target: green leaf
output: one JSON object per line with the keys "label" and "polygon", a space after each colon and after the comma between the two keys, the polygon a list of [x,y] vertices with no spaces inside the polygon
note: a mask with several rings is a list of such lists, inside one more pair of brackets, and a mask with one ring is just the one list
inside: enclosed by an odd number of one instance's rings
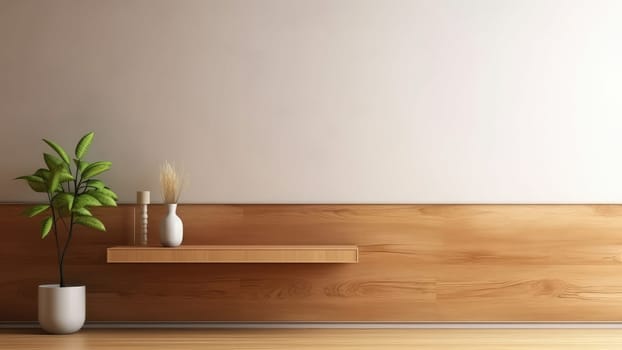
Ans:
{"label": "green leaf", "polygon": [[113,198],[115,201],[119,199],[118,198],[117,194],[110,189],[106,187],[102,188],[98,190],[103,193],[109,197]]}
{"label": "green leaf", "polygon": [[101,206],[102,204],[94,197],[89,194],[85,193],[79,195],[74,199],[73,206],[76,210],[90,206]]}
{"label": "green leaf", "polygon": [[22,176],[15,178],[15,180],[19,180],[22,179],[28,181],[36,182],[41,183],[45,183],[45,181],[40,176],[34,175],[28,175],[26,176]]}
{"label": "green leaf", "polygon": [[89,132],[81,138],[77,145],[75,150],[75,154],[78,159],[82,159],[85,154],[87,153],[90,146],[92,142],[94,136],[94,132]]}
{"label": "green leaf", "polygon": [[104,182],[100,181],[102,180],[91,179],[87,181],[87,186],[98,189],[99,190],[104,188],[105,186]]}
{"label": "green leaf", "polygon": [[42,221],[41,230],[41,237],[42,239],[46,237],[52,228],[53,220],[51,216],[49,216]]}
{"label": "green leaf", "polygon": [[111,206],[116,207],[117,205],[115,199],[109,196],[102,192],[102,190],[91,190],[93,191],[88,191],[87,193],[96,198],[99,202],[105,206]]}
{"label": "green leaf", "polygon": [[42,140],[45,142],[58,154],[65,164],[69,165],[70,163],[70,159],[64,149],[54,142],[44,139]]}
{"label": "green leaf", "polygon": [[16,180],[21,179],[26,180],[29,186],[33,191],[38,192],[47,192],[47,190],[46,181],[42,178],[39,176],[33,175],[31,176],[21,176],[17,178],[16,179]]}
{"label": "green leaf", "polygon": [[70,216],[72,212],[66,207],[64,206],[57,209],[57,218],[62,217],[70,217]]}
{"label": "green leaf", "polygon": [[43,193],[47,193],[48,191],[47,185],[34,182],[30,182],[29,180],[28,184],[31,189],[36,192]]}
{"label": "green leaf", "polygon": [[99,162],[95,162],[91,164],[86,167],[82,174],[82,179],[87,179],[93,177],[102,173],[106,171],[111,167],[112,163],[107,161],[101,161]]}
{"label": "green leaf", "polygon": [[103,223],[98,219],[94,217],[90,216],[78,216],[74,218],[74,223],[89,227],[95,229],[102,231],[106,231],[106,229]]}
{"label": "green leaf", "polygon": [[51,172],[48,169],[40,168],[34,173],[34,176],[38,176],[47,181],[51,176]]}
{"label": "green leaf", "polygon": [[[48,188],[47,185],[49,182],[52,176],[52,172],[47,169],[40,168],[35,172],[34,176],[36,176],[41,177],[44,181],[43,185],[39,185],[38,187],[40,187],[40,191],[36,191],[39,192],[48,192]],[[62,187],[60,186],[61,185],[57,186],[56,191],[62,191]]]}
{"label": "green leaf", "polygon": [[81,160],[77,159],[74,159],[74,161],[80,173],[82,173],[84,170],[89,164],[88,162]]}
{"label": "green leaf", "polygon": [[48,186],[48,192],[53,193],[57,191],[59,187],[60,177],[60,172],[56,171],[54,171],[50,179],[47,184]]}
{"label": "green leaf", "polygon": [[60,173],[59,176],[59,183],[69,182],[74,180],[74,178],[71,174],[67,173]]}
{"label": "green leaf", "polygon": [[87,209],[85,208],[80,208],[78,209],[74,208],[72,211],[77,214],[81,216],[90,216],[94,215]]}
{"label": "green leaf", "polygon": [[74,195],[70,193],[60,192],[55,195],[52,199],[52,203],[54,207],[58,209],[65,208],[69,211],[71,211],[73,207],[74,199]]}
{"label": "green leaf", "polygon": [[28,209],[25,211],[25,215],[29,217],[33,217],[45,211],[50,208],[50,206],[46,204],[42,205],[37,205]]}
{"label": "green leaf", "polygon": [[60,168],[65,166],[62,160],[59,158],[53,155],[46,153],[43,154],[43,155],[45,163],[50,171],[53,171]]}
{"label": "green leaf", "polygon": [[72,181],[74,180],[74,178],[71,174],[66,168],[63,168],[55,170],[59,172],[59,182],[62,183]]}

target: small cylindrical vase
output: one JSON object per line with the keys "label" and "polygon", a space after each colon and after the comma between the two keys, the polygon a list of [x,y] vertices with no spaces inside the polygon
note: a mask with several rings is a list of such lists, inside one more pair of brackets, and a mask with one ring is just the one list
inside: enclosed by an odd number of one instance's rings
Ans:
{"label": "small cylindrical vase", "polygon": [[182,243],[183,237],[183,224],[181,219],[176,213],[177,203],[173,204],[166,204],[168,210],[166,215],[161,222],[160,227],[160,241],[162,246],[170,247],[174,247],[178,246]]}
{"label": "small cylindrical vase", "polygon": [[137,198],[135,210],[134,233],[134,239],[133,243],[136,245],[140,245],[144,246],[148,245],[148,206],[150,203],[150,191],[137,191]]}

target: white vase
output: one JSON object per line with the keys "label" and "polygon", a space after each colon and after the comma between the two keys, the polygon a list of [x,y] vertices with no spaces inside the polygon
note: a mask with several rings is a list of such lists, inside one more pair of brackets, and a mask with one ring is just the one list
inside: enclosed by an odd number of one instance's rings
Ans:
{"label": "white vase", "polygon": [[47,284],[38,286],[38,319],[41,326],[46,332],[56,334],[66,334],[73,333],[81,329],[85,321],[85,285],[60,287],[59,284]]}
{"label": "white vase", "polygon": [[183,224],[181,219],[176,213],[177,204],[166,204],[168,210],[167,214],[160,224],[160,241],[163,246],[170,247],[174,247],[178,246],[182,243],[183,237]]}

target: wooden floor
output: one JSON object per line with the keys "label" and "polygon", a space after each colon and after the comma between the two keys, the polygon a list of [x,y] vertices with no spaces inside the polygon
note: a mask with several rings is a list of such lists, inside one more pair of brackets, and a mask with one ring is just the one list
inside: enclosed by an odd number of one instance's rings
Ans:
{"label": "wooden floor", "polygon": [[449,349],[494,349],[498,350],[505,349],[622,349],[622,329],[422,329],[230,329],[226,330],[204,329],[140,329],[122,330],[88,329],[72,335],[57,336],[44,334],[40,330],[31,329],[25,330],[3,329],[0,333],[0,349],[29,350],[44,349],[48,350],[63,349],[79,350],[84,349],[117,349],[144,350],[173,349],[179,350],[200,349],[343,349],[372,349],[376,350],[393,349],[428,349],[432,350]]}

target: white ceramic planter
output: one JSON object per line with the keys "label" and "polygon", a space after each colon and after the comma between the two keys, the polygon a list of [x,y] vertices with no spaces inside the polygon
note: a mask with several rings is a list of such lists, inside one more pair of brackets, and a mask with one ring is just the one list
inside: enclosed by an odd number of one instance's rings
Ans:
{"label": "white ceramic planter", "polygon": [[81,329],[85,321],[85,286],[71,286],[61,287],[57,284],[48,284],[46,285],[39,285],[38,292],[38,319],[41,326],[46,332],[57,334],[66,334],[73,333]]}
{"label": "white ceramic planter", "polygon": [[174,247],[178,246],[182,243],[183,237],[183,223],[179,216],[176,213],[177,204],[166,204],[168,210],[167,214],[160,224],[160,241],[163,246],[170,247]]}

